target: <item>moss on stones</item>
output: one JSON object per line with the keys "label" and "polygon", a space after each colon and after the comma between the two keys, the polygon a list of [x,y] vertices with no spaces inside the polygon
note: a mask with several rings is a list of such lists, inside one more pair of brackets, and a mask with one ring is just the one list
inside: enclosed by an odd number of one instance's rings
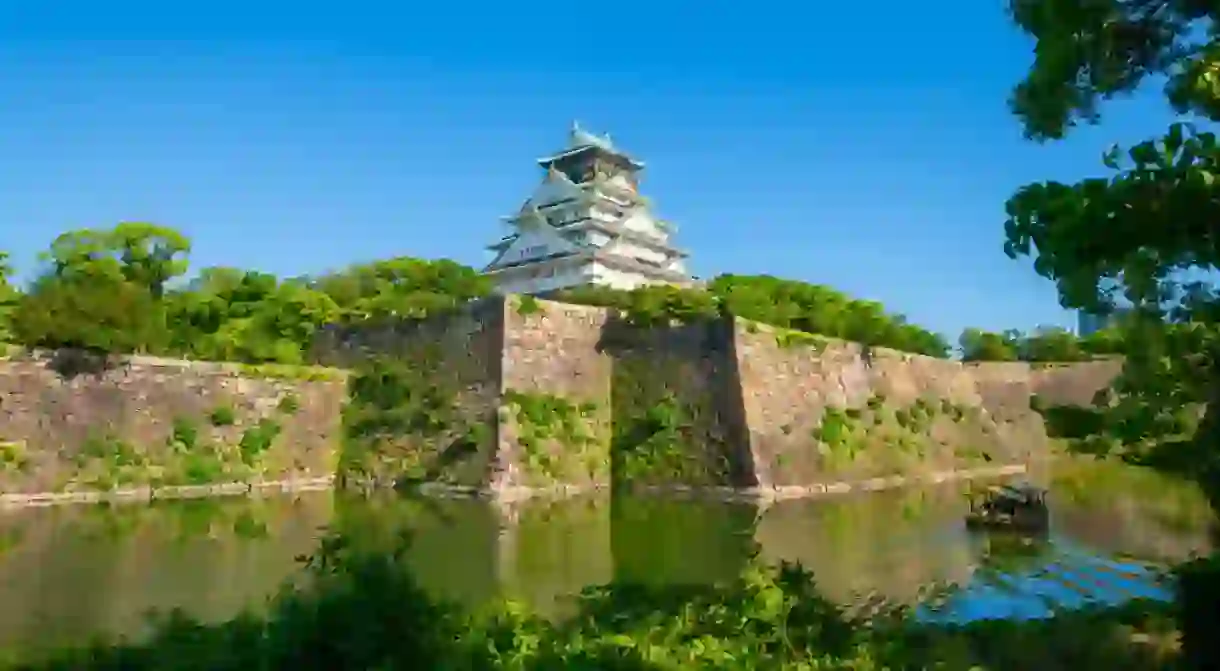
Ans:
{"label": "moss on stones", "polygon": [[348,402],[342,413],[343,437],[337,468],[342,480],[371,484],[409,486],[428,481],[462,485],[482,485],[486,480],[492,435],[488,427],[495,418],[460,407],[457,397],[457,381],[452,375],[446,375],[434,350],[424,348],[413,356],[375,358],[364,362],[348,380]]}
{"label": "moss on stones", "polygon": [[788,329],[778,329],[775,333],[776,344],[781,348],[790,349],[800,347],[808,348],[818,355],[824,352],[829,342],[827,338],[811,333]]}
{"label": "moss on stones", "polygon": [[341,369],[316,366],[281,364],[233,364],[237,373],[242,376],[257,379],[284,380],[308,382],[341,381],[347,377],[349,372]]}
{"label": "moss on stones", "polygon": [[591,480],[603,480],[609,466],[607,456],[603,450],[598,450],[598,406],[593,403],[575,403],[564,398],[549,394],[508,390],[503,395],[504,406],[515,420],[518,442],[522,450],[522,462],[530,479],[548,483],[587,478]]}
{"label": "moss on stones", "polygon": [[696,386],[690,380],[707,376],[706,361],[664,357],[651,352],[627,352],[616,358],[612,376],[612,426],[611,449],[612,475],[614,486],[655,485],[719,486],[731,484],[731,446],[727,438],[728,429],[717,405],[715,391],[710,385]]}
{"label": "moss on stones", "polygon": [[535,297],[531,295],[523,295],[512,296],[510,300],[515,304],[515,309],[518,315],[527,316],[543,312],[543,307],[541,302]]}
{"label": "moss on stones", "polygon": [[948,399],[918,398],[908,405],[892,408],[883,394],[878,393],[869,397],[862,406],[849,408],[826,407],[810,434],[825,469],[838,472],[858,464],[861,457],[866,457],[874,467],[887,468],[885,464],[899,465],[912,458],[923,459],[934,445],[933,431],[938,420],[946,419],[956,424],[968,421],[977,416],[977,409],[961,407]]}

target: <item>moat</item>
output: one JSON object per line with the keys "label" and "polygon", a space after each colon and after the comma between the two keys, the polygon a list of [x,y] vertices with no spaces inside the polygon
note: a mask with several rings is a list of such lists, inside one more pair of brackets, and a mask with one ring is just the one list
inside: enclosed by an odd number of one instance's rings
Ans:
{"label": "moat", "polygon": [[909,602],[934,583],[956,585],[962,589],[937,615],[958,618],[1039,616],[1050,606],[1168,595],[1156,569],[1208,548],[1208,504],[1191,486],[1139,469],[1098,464],[1071,464],[1040,476],[1051,490],[1052,530],[1049,542],[1029,544],[966,532],[961,521],[967,506],[961,484],[780,502],[761,510],[752,504],[636,497],[520,503],[506,509],[483,501],[447,499],[359,498],[316,492],[293,497],[164,502],[149,506],[67,506],[1,511],[0,525],[0,649],[33,648],[80,641],[104,631],[139,635],[148,610],[178,607],[206,619],[226,618],[244,607],[257,607],[295,572],[295,558],[312,550],[322,526],[342,529],[367,542],[380,542],[406,526],[417,532],[413,560],[422,582],[437,594],[475,605],[500,596],[521,598],[560,617],[571,593],[616,578],[683,583],[716,581],[738,572],[756,544],[766,560],[798,560],[813,570],[824,593],[845,603],[859,602],[871,593]]}

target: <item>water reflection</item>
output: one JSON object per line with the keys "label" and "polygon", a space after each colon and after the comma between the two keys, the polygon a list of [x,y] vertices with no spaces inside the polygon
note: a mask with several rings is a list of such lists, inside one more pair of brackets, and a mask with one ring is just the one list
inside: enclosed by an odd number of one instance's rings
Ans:
{"label": "water reflection", "polygon": [[526,503],[503,508],[481,501],[337,498],[324,493],[274,499],[163,503],[151,506],[48,508],[0,512],[0,648],[78,641],[100,631],[139,633],[147,609],[181,607],[208,620],[229,617],[243,607],[260,605],[295,570],[294,558],[313,549],[320,526],[333,525],[363,544],[389,543],[405,527],[416,532],[412,562],[423,584],[435,593],[473,606],[500,595],[520,598],[559,616],[572,593],[615,578],[664,583],[705,583],[734,576],[757,545],[764,559],[798,561],[813,569],[825,594],[847,603],[873,592],[892,600],[914,601],[930,583],[957,585],[961,590],[927,617],[1040,617],[1052,604],[1071,605],[1141,596],[1165,596],[1156,567],[1207,550],[1209,513],[1205,498],[1188,486],[1141,471],[1098,464],[1078,464],[1061,467],[1050,479],[1053,530],[1045,540],[967,533],[961,519],[967,507],[960,488],[949,486],[780,503],[763,509],[748,504],[646,498]]}

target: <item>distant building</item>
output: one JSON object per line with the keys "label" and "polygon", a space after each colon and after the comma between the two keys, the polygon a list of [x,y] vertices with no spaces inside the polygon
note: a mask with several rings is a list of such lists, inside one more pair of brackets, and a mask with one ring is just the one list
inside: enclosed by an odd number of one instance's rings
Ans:
{"label": "distant building", "polygon": [[639,175],[645,165],[615,147],[608,136],[591,135],[573,123],[566,148],[537,162],[546,172],[542,183],[517,213],[504,219],[513,230],[488,248],[497,255],[483,272],[495,281],[496,293],[536,294],[589,285],[626,289],[657,283],[690,286],[695,283],[684,267],[687,255],[669,242],[673,227],[655,218],[646,200],[638,193]]}
{"label": "distant building", "polygon": [[1131,310],[1127,308],[1118,308],[1107,315],[1103,315],[1095,314],[1083,311],[1078,312],[1078,322],[1077,335],[1080,337],[1086,337],[1104,329],[1115,326]]}

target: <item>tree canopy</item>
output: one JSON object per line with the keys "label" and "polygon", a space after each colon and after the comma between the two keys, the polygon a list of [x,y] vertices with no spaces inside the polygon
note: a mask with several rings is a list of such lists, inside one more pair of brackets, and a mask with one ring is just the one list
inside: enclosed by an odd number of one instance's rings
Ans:
{"label": "tree canopy", "polygon": [[[474,269],[451,261],[398,257],[355,264],[315,276],[282,279],[263,272],[227,267],[204,267],[187,280],[191,242],[173,228],[143,223],[122,223],[110,229],[84,229],[60,234],[40,257],[43,269],[26,288],[10,285],[8,257],[0,253],[0,339],[34,347],[68,347],[118,353],[134,352],[191,358],[248,362],[305,363],[315,334],[326,325],[388,319],[416,319],[455,309],[491,293],[491,281]],[[829,287],[772,277],[725,274],[696,290],[654,285],[629,292],[595,287],[565,292],[561,300],[617,308],[636,324],[647,325],[715,318],[727,313],[772,325],[937,357],[949,357],[950,346],[943,336],[912,324],[875,301],[857,300]]]}
{"label": "tree canopy", "polygon": [[1026,78],[1015,87],[1011,103],[1028,137],[1042,141],[1064,138],[1075,125],[1100,122],[1102,103],[1162,78],[1164,99],[1179,116],[1161,135],[1125,148],[1115,146],[1101,158],[1100,175],[1069,183],[1046,181],[1021,187],[1006,204],[1006,252],[1011,258],[1032,258],[1035,272],[1056,282],[1063,305],[1106,312],[1121,298],[1133,304],[1135,317],[1126,329],[1126,365],[1113,415],[1125,440],[1148,441],[1187,405],[1202,404],[1209,408],[1193,442],[1196,467],[1220,477],[1220,371],[1215,367],[1220,350],[1220,300],[1213,279],[1220,268],[1220,146],[1212,130],[1220,115],[1220,7],[1214,0],[1010,0],[1014,22],[1035,40],[1034,61]]}

